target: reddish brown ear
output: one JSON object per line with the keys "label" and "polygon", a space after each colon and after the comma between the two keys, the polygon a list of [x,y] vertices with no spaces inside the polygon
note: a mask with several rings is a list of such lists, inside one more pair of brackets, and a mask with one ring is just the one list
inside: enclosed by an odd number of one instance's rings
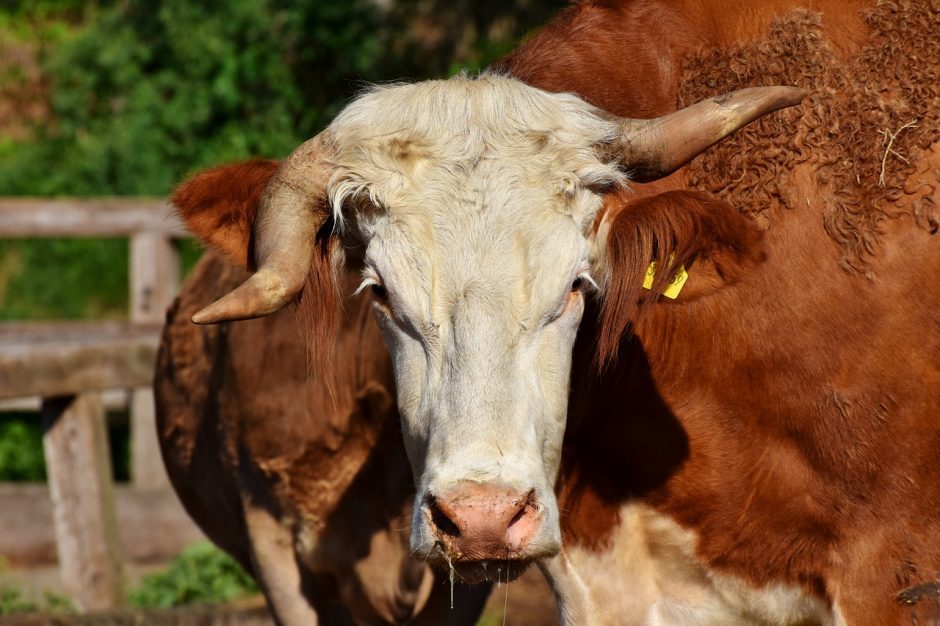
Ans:
{"label": "reddish brown ear", "polygon": [[[601,313],[601,332],[598,357],[601,363],[609,361],[617,352],[621,337],[627,329],[650,304],[660,301],[683,304],[712,293],[739,280],[744,274],[764,259],[763,233],[754,222],[737,211],[727,203],[709,194],[695,191],[670,191],[630,202],[627,192],[608,198],[608,209],[617,212],[607,225],[605,263],[609,276]],[[681,266],[686,267],[688,278],[674,302],[660,295]],[[657,268],[651,289],[645,289],[643,285],[647,270],[654,260]]]}
{"label": "reddish brown ear", "polygon": [[231,260],[253,270],[253,256],[251,252],[252,229],[261,194],[278,167],[279,161],[256,159],[239,163],[221,166],[200,172],[180,185],[173,194],[171,200],[188,227],[203,242],[226,255]]}

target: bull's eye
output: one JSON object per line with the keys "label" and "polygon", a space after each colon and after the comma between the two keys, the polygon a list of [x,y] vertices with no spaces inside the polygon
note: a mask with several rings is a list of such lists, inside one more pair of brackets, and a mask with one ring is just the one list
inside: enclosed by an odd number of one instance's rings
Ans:
{"label": "bull's eye", "polygon": [[383,285],[376,283],[371,283],[371,289],[373,296],[377,299],[383,301],[387,300],[388,294],[386,289]]}
{"label": "bull's eye", "polygon": [[571,291],[573,292],[581,290],[585,282],[583,276],[578,276],[573,280],[571,287]]}

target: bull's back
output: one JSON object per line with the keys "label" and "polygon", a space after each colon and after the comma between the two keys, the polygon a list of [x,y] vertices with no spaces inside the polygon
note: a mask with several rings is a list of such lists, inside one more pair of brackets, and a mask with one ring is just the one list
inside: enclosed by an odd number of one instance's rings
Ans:
{"label": "bull's back", "polygon": [[[424,566],[408,557],[407,534],[400,531],[414,493],[410,471],[403,449],[391,378],[391,365],[372,317],[367,296],[352,296],[345,302],[335,339],[336,355],[326,370],[310,359],[309,311],[295,306],[261,319],[201,327],[190,322],[191,315],[241,283],[248,274],[209,251],[191,273],[169,313],[160,348],[155,381],[159,436],[171,481],[188,512],[210,538],[242,563],[275,597],[312,606],[328,624],[345,618],[347,609],[366,623],[388,623],[390,612],[414,610],[429,577]],[[255,566],[251,555],[268,549],[275,534],[274,544],[290,546],[291,555],[274,557],[274,571]],[[286,565],[301,569],[311,582],[302,599],[294,585],[282,582]],[[255,524],[259,508],[277,528]],[[347,294],[354,289],[344,282],[340,289]]]}
{"label": "bull's back", "polygon": [[368,443],[347,435],[355,426],[355,381],[345,373],[355,365],[342,365],[339,377],[310,370],[308,339],[295,309],[289,309],[262,319],[202,327],[191,323],[191,315],[241,283],[248,274],[211,251],[206,253],[186,281],[168,316],[161,343],[154,386],[157,406],[158,432],[169,476],[185,507],[208,536],[246,564],[249,558],[241,503],[245,497],[270,499],[278,506],[280,515],[293,515],[292,505],[299,500],[309,514],[325,517],[342,494],[341,485],[311,503],[312,496],[291,493],[308,474],[329,474],[310,457],[331,457],[316,454],[322,447],[336,456],[350,456],[347,449],[354,438],[358,448],[368,448]]}
{"label": "bull's back", "polygon": [[497,63],[495,67],[537,87],[556,92],[573,92],[610,113],[635,118],[651,118],[674,111],[680,106],[679,89],[687,78],[686,57],[701,50],[728,50],[761,42],[776,23],[784,22],[798,14],[820,15],[822,31],[835,56],[841,60],[856,54],[869,37],[862,13],[876,4],[871,0],[770,0],[758,3],[741,0],[596,0],[575,3],[539,32]]}
{"label": "bull's back", "polygon": [[219,414],[216,395],[224,367],[223,330],[218,326],[195,326],[190,320],[192,313],[238,284],[239,272],[212,253],[205,255],[184,283],[180,294],[168,312],[159,350],[154,383],[158,433],[169,478],[187,511],[208,536],[238,559],[244,567],[250,567],[249,550],[240,498],[233,470],[236,458],[221,453],[226,432],[232,427]]}

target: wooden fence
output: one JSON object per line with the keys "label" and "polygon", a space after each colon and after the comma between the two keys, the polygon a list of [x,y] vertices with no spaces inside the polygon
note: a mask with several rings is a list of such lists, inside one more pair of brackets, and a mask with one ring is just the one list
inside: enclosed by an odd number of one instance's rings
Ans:
{"label": "wooden fence", "polygon": [[129,243],[130,320],[125,323],[69,322],[21,322],[0,324],[0,401],[37,397],[43,425],[44,448],[60,572],[63,584],[80,610],[100,610],[120,604],[123,598],[120,545],[102,393],[114,389],[130,390],[131,478],[135,488],[164,492],[167,484],[156,438],[151,384],[160,328],[165,312],[178,288],[180,271],[175,239],[186,236],[185,228],[174,218],[163,200],[122,198],[91,200],[0,199],[0,238],[73,237],[128,237]]}

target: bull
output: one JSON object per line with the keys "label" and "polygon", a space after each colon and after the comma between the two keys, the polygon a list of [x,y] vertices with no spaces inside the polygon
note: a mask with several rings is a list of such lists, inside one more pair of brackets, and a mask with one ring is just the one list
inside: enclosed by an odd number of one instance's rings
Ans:
{"label": "bull", "polygon": [[[424,561],[466,581],[509,580],[535,561],[549,580],[566,624],[679,623],[906,623],[912,613],[895,595],[906,587],[924,590],[940,567],[940,548],[934,546],[940,486],[928,478],[940,433],[935,417],[940,388],[940,290],[927,271],[935,263],[936,115],[922,67],[938,66],[936,45],[894,71],[921,71],[914,85],[889,84],[877,95],[884,135],[882,166],[853,162],[833,128],[844,97],[862,113],[872,86],[850,78],[885,54],[885,24],[937,25],[937,10],[912,4],[875,7],[819,1],[819,14],[787,13],[774,5],[716,24],[723,3],[580,3],[483,76],[375,88],[349,105],[324,132],[303,144],[281,163],[255,161],[202,172],[178,189],[173,200],[192,230],[223,255],[207,258],[190,280],[167,328],[157,383],[165,453],[174,485],[209,535],[252,568],[281,623],[352,620],[473,620],[482,595],[464,590],[465,615],[441,617],[446,602]],[[799,112],[767,117],[689,165],[697,154],[757,118],[804,100],[803,88],[748,86],[772,80],[814,88]],[[813,64],[825,58],[844,94],[808,75],[795,50]],[[904,111],[933,126],[915,142],[893,123]],[[742,89],[675,108],[704,89]],[[884,175],[891,149],[907,163]]]}

